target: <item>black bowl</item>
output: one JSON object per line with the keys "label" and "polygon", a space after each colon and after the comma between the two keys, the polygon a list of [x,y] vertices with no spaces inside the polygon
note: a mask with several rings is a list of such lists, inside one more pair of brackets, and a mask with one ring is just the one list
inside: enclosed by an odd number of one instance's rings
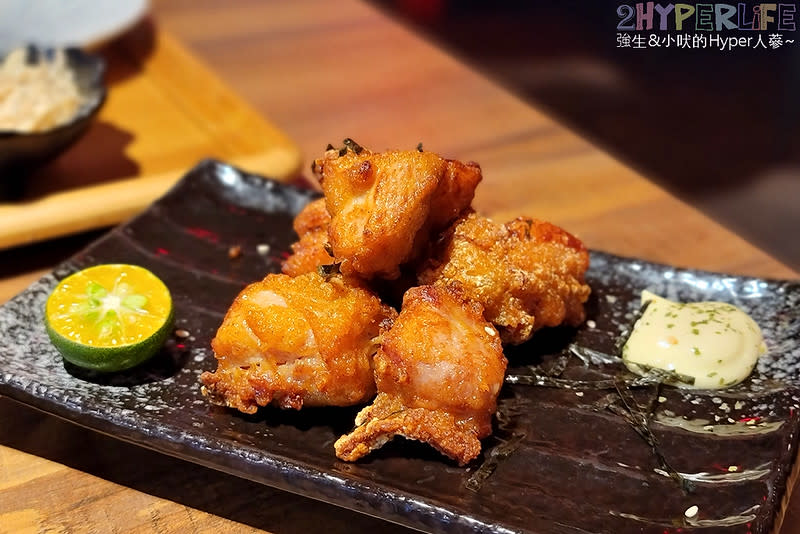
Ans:
{"label": "black bowl", "polygon": [[[0,130],[0,189],[4,186],[13,188],[18,184],[1,182],[16,182],[37,167],[54,158],[78,139],[87,129],[104,102],[106,97],[106,90],[103,80],[105,69],[105,61],[100,57],[86,53],[76,48],[65,48],[68,67],[72,70],[83,101],[77,112],[68,122],[45,131],[37,132],[27,132]],[[27,63],[33,64],[54,59],[57,49],[29,46],[27,50]]]}

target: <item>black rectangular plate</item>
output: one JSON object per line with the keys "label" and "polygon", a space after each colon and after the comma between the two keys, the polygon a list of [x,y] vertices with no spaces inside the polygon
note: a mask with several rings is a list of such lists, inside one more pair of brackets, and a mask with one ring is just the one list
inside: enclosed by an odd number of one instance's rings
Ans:
{"label": "black rectangular plate", "polygon": [[[251,417],[210,405],[200,392],[198,374],[216,367],[209,343],[233,299],[245,284],[277,271],[294,237],[291,218],[317,194],[244,173],[223,163],[208,160],[195,167],[169,193],[129,223],[119,226],[0,308],[0,393],[71,421],[136,444],[267,484],[422,530],[434,532],[704,532],[770,532],[779,513],[798,445],[800,392],[795,380],[800,366],[800,286],[797,282],[773,281],[686,270],[594,252],[587,278],[593,289],[585,326],[539,332],[531,342],[508,351],[511,373],[528,373],[531,365],[548,370],[571,343],[607,352],[637,312],[639,292],[646,288],[667,297],[688,300],[723,300],[742,306],[762,326],[769,350],[753,377],[737,388],[713,392],[650,388],[636,393],[642,398],[659,398],[652,426],[666,459],[697,486],[691,495],[660,473],[652,450],[621,417],[596,407],[609,391],[556,389],[508,384],[501,393],[495,434],[484,441],[484,455],[462,469],[423,445],[398,439],[359,463],[347,464],[335,459],[332,442],[352,428],[356,408],[333,408],[284,411],[268,408]],[[67,274],[97,263],[134,263],[150,269],[166,282],[175,300],[176,326],[191,332],[191,338],[172,338],[163,351],[143,367],[116,375],[94,375],[65,364],[50,344],[43,325],[43,305],[50,290]],[[621,373],[620,364],[585,363],[572,357],[563,376],[588,381]],[[477,473],[483,463],[495,469],[484,481]],[[683,512],[696,505],[698,514],[688,520]],[[241,246],[241,256],[229,258],[231,246]]]}

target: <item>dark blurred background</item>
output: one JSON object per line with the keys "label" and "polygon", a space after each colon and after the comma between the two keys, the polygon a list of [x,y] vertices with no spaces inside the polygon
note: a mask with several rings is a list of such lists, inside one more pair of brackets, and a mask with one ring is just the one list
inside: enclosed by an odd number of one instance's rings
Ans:
{"label": "dark blurred background", "polygon": [[[800,131],[800,31],[782,33],[783,40],[796,40],[779,47],[723,51],[716,49],[618,48],[617,7],[623,1],[425,0],[370,0],[376,6],[401,21],[635,169],[794,268],[800,269]],[[749,32],[734,31],[722,35],[749,36]],[[676,31],[657,33],[676,36]],[[763,33],[766,45],[769,31]],[[692,24],[686,33],[694,33]],[[687,240],[693,236],[675,236]]]}

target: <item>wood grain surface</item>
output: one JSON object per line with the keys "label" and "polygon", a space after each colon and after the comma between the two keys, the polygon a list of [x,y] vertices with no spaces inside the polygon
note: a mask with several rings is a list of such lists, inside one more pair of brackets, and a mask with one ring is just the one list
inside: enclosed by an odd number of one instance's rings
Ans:
{"label": "wood grain surface", "polygon": [[[307,162],[329,142],[336,143],[348,136],[371,148],[412,147],[422,141],[427,149],[482,164],[485,177],[474,202],[479,210],[500,218],[523,214],[549,219],[578,234],[592,248],[679,265],[769,277],[797,278],[798,274],[673,197],[558,124],[367,5],[353,0],[332,3],[318,0],[287,2],[256,0],[156,0],[150,24],[177,37],[250,104],[298,142]],[[99,435],[0,398],[0,532],[279,532],[401,532],[405,529],[183,462]],[[52,262],[30,260],[27,268],[5,271],[0,283],[0,301],[19,291],[62,258],[52,257]],[[800,503],[792,501],[782,533],[800,534]],[[14,258],[42,257],[42,248],[19,248]],[[214,105],[200,99],[191,106]]]}

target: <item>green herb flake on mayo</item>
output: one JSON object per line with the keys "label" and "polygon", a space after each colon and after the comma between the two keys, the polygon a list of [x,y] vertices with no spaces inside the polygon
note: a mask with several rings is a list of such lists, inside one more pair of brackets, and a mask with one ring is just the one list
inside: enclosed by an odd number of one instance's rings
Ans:
{"label": "green herb flake on mayo", "polygon": [[[642,291],[642,304],[649,303],[644,312],[634,326],[631,335],[623,347],[622,356],[624,363],[631,372],[642,375],[650,369],[660,369],[673,372],[682,380],[673,384],[680,387],[700,389],[717,389],[729,387],[739,383],[750,375],[759,357],[767,351],[760,329],[752,318],[736,306],[721,302],[678,303],[666,299],[647,291]],[[685,377],[694,378],[692,384]]]}

